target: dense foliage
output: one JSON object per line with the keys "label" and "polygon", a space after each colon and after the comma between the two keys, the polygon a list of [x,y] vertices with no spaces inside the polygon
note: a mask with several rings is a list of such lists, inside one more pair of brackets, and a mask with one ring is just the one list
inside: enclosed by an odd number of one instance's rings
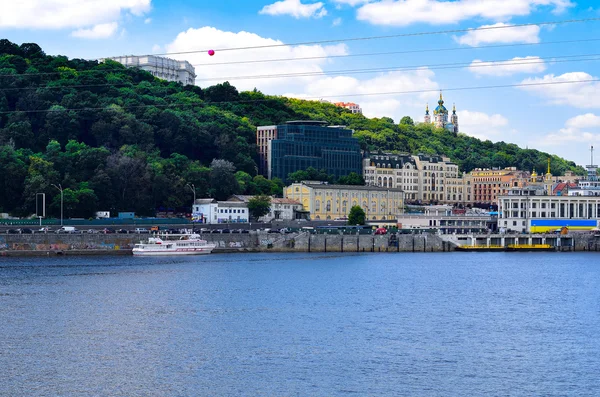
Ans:
{"label": "dense foliage", "polygon": [[[189,207],[194,195],[187,185],[195,185],[197,197],[215,196],[221,199],[232,193],[255,194],[281,194],[282,180],[269,181],[257,174],[255,126],[277,124],[294,119],[324,120],[336,125],[346,125],[355,130],[363,149],[447,154],[466,171],[476,167],[516,166],[522,169],[544,170],[548,155],[534,150],[524,150],[512,144],[484,142],[463,134],[457,136],[404,118],[399,126],[389,118],[369,119],[327,103],[267,96],[256,90],[239,93],[229,82],[203,89],[160,80],[145,71],[128,69],[113,61],[102,63],[59,56],[47,56],[37,44],[26,43],[19,46],[6,40],[0,40],[0,212],[28,215],[35,211],[35,193],[46,193],[50,214],[57,215],[60,207],[60,191],[51,185],[60,185],[64,190],[65,217],[90,217],[95,210],[128,211],[149,215],[162,208]],[[556,173],[575,168],[574,164],[552,155],[552,169]],[[353,176],[348,183],[357,183]]]}
{"label": "dense foliage", "polygon": [[271,197],[267,195],[259,195],[251,198],[248,202],[248,209],[251,220],[257,221],[261,217],[266,215],[270,212],[271,202]]}
{"label": "dense foliage", "polygon": [[356,206],[351,207],[348,217],[348,224],[351,225],[364,225],[365,223],[366,215],[364,211],[360,206],[356,205]]}

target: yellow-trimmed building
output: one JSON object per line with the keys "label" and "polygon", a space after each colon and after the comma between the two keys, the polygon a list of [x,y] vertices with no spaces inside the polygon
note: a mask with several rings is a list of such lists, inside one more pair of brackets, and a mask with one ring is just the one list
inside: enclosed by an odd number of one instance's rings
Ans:
{"label": "yellow-trimmed building", "polygon": [[305,181],[301,183],[295,183],[284,188],[284,197],[301,203],[304,211],[308,211],[312,220],[333,220],[347,217],[352,206],[359,205],[365,212],[367,220],[394,220],[398,214],[402,214],[404,209],[404,194],[401,189],[376,187],[372,186],[340,185],[331,185],[324,182],[317,182]]}

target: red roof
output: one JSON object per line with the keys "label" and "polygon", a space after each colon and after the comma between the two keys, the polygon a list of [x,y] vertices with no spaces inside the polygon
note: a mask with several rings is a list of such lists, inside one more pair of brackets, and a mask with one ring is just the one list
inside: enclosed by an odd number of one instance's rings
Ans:
{"label": "red roof", "polygon": [[566,187],[566,189],[573,189],[577,187],[577,184],[573,183],[571,183],[561,182],[560,184],[559,182],[553,190],[553,194],[564,191]]}

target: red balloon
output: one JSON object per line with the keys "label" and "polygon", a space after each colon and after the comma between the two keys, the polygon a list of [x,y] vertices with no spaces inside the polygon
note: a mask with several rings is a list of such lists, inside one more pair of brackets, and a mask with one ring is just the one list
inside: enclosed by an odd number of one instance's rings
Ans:
{"label": "red balloon", "polygon": [[208,55],[210,56],[214,56],[215,55],[215,51],[211,49],[211,50],[208,51]]}

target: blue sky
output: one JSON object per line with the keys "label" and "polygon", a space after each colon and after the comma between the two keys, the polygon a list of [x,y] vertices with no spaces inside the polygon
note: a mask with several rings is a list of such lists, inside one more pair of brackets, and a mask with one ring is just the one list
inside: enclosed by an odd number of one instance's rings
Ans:
{"label": "blue sky", "polygon": [[[27,0],[4,6],[0,20],[0,36],[15,42],[37,42],[50,54],[63,54],[70,57],[93,58],[126,54],[141,54],[226,48],[476,28],[490,25],[537,24],[545,22],[600,17],[600,5],[597,1],[555,0],[320,0],[222,0],[218,1],[114,0]],[[214,57],[201,53],[171,56],[196,64],[197,85],[204,86],[219,82],[226,76],[239,89],[259,88],[264,93],[357,102],[369,117],[389,116],[397,121],[406,114],[422,122],[425,104],[434,105],[439,95],[435,90],[466,87],[545,82],[576,81],[600,78],[599,61],[556,62],[565,56],[600,54],[600,41],[548,44],[555,41],[600,39],[600,21],[593,22],[530,26],[463,33],[430,35],[241,51],[218,51]],[[588,161],[589,145],[600,147],[600,82],[519,88],[449,91],[444,94],[447,106],[456,103],[461,132],[495,141],[502,140],[554,153],[582,164]],[[327,56],[399,51],[425,50],[456,47],[462,50],[331,58]],[[513,60],[521,64],[437,69],[431,65],[458,63],[478,65],[482,62]],[[339,70],[418,66],[415,70],[384,72],[327,74]],[[311,76],[261,79],[234,79],[241,76],[274,75],[284,73],[323,73]],[[295,58],[299,57],[323,57],[310,60],[243,64],[230,62]],[[399,91],[431,91],[400,95],[355,95]],[[499,48],[472,48],[477,46],[525,44],[534,45]]]}

